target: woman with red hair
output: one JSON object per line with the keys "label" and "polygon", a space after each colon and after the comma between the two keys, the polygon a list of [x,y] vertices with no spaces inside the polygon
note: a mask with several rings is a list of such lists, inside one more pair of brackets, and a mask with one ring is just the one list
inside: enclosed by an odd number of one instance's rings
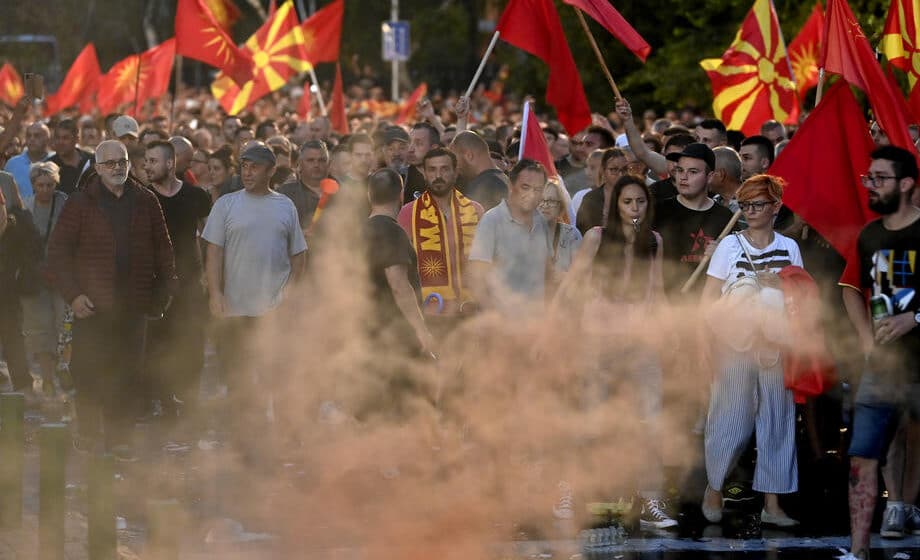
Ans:
{"label": "woman with red hair", "polygon": [[757,459],[752,489],[766,494],[761,519],[764,524],[786,527],[797,525],[780,507],[777,495],[797,492],[797,470],[795,436],[795,408],[792,392],[785,387],[780,347],[783,335],[776,319],[782,316],[783,297],[777,273],[788,265],[803,266],[801,254],[795,241],[773,230],[774,219],[780,209],[784,183],[781,178],[768,175],[756,175],[747,180],[737,191],[737,199],[748,225],[746,230],[723,238],[712,256],[703,293],[703,306],[717,311],[710,322],[714,340],[717,372],[713,383],[705,434],[705,454],[708,483],[702,506],[703,514],[709,522],[720,522],[722,515],[722,485],[756,428]]}

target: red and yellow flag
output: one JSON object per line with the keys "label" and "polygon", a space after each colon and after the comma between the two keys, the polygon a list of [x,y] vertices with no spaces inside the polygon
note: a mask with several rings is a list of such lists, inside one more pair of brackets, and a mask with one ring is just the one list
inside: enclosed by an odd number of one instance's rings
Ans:
{"label": "red and yellow flag", "polygon": [[399,107],[399,112],[395,122],[397,124],[403,124],[411,119],[415,118],[416,105],[427,93],[428,88],[427,83],[423,83],[419,85]]}
{"label": "red and yellow flag", "polygon": [[336,0],[317,11],[300,25],[304,35],[306,58],[313,65],[323,62],[336,62],[339,57],[341,34],[344,11],[344,0]]}
{"label": "red and yellow flag", "polygon": [[241,14],[239,9],[232,0],[204,0],[204,3],[220,27],[225,30],[229,31],[235,22],[240,18]]}
{"label": "red and yellow flag", "polygon": [[160,97],[166,93],[170,82],[175,54],[175,38],[171,38],[139,55],[132,55],[118,62],[101,78],[97,95],[97,104],[100,110],[104,114],[113,112],[121,106],[130,103],[129,114],[135,114],[143,103],[149,99]]}
{"label": "red and yellow flag", "polygon": [[238,84],[243,85],[252,78],[252,59],[249,53],[237,47],[225,30],[219,25],[215,17],[208,9],[203,0],[179,0],[175,15],[176,50],[177,54],[204,62],[223,71]]}
{"label": "red and yellow flag", "polygon": [[336,67],[336,73],[331,100],[327,107],[327,111],[332,129],[344,135],[349,133],[350,129],[347,114],[346,103],[343,90],[343,84],[340,66],[337,62]]}
{"label": "red and yellow flag", "polygon": [[913,0],[892,0],[887,17],[880,48],[892,65],[902,70],[907,74],[910,91],[908,98],[908,104],[915,119],[920,119],[920,89],[916,86],[920,78],[920,19],[920,9]]}
{"label": "red and yellow flag", "polygon": [[74,105],[80,105],[83,112],[83,107],[87,106],[98,87],[98,83],[102,75],[94,44],[88,43],[77,57],[68,71],[67,75],[55,94],[50,95],[45,99],[46,113],[52,115]]}
{"label": "red and yellow flag", "polygon": [[704,59],[700,64],[709,76],[714,93],[713,109],[716,116],[723,121],[729,130],[740,130],[746,135],[758,134],[763,121],[774,119],[780,122],[794,122],[798,119],[799,106],[786,49],[772,0],[756,0],[754,5],[748,13],[733,43],[720,59]]}
{"label": "red and yellow flag", "polygon": [[811,88],[816,86],[818,81],[818,59],[824,38],[824,14],[820,3],[817,3],[808,19],[796,37],[790,44],[788,49],[796,84],[796,88],[800,96]]}
{"label": "red and yellow flag", "polygon": [[19,74],[11,64],[5,63],[0,69],[0,101],[11,107],[16,105],[23,96],[25,92],[23,83]]}
{"label": "red and yellow flag", "polygon": [[250,54],[254,62],[253,77],[241,87],[237,86],[229,76],[221,72],[211,86],[211,91],[228,114],[237,114],[263,96],[284,86],[287,80],[298,73],[309,70],[312,66],[306,57],[303,31],[299,24],[292,1],[288,0],[248,39],[242,48]]}

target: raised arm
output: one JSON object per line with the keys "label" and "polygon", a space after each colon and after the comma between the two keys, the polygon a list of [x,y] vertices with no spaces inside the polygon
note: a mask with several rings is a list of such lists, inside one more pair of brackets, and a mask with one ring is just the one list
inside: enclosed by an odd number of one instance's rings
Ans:
{"label": "raised arm", "polygon": [[623,121],[630,149],[638,159],[647,165],[649,169],[659,177],[667,175],[667,161],[664,156],[649,149],[643,140],[640,132],[634,121],[631,108],[627,100],[624,98],[616,101],[616,111]]}

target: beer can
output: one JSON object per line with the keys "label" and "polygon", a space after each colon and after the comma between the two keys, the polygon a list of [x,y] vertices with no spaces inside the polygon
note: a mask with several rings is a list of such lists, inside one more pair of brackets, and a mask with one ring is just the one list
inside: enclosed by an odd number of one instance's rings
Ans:
{"label": "beer can", "polygon": [[878,294],[869,299],[870,312],[873,322],[877,322],[893,314],[890,298],[884,294]]}

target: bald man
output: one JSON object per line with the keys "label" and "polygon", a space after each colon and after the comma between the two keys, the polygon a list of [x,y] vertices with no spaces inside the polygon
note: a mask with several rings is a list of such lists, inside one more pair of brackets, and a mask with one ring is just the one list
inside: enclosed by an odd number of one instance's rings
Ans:
{"label": "bald man", "polygon": [[485,211],[495,207],[507,197],[509,186],[509,179],[501,170],[497,168],[491,156],[488,145],[482,138],[472,131],[462,131],[456,135],[450,145],[451,150],[456,154],[458,161],[458,169],[459,175],[464,184],[462,191],[464,195],[482,205]]}
{"label": "bald man", "polygon": [[194,148],[191,142],[186,138],[182,136],[172,136],[168,141],[173,146],[175,153],[175,173],[177,178],[196,185],[198,184],[197,178],[191,173],[190,168],[194,152]]}
{"label": "bald man", "polygon": [[34,122],[26,130],[26,147],[22,153],[10,159],[5,166],[5,170],[12,174],[18,185],[23,200],[30,199],[33,195],[33,191],[29,172],[31,164],[48,160],[55,154],[48,151],[51,135],[49,128],[42,122]]}

